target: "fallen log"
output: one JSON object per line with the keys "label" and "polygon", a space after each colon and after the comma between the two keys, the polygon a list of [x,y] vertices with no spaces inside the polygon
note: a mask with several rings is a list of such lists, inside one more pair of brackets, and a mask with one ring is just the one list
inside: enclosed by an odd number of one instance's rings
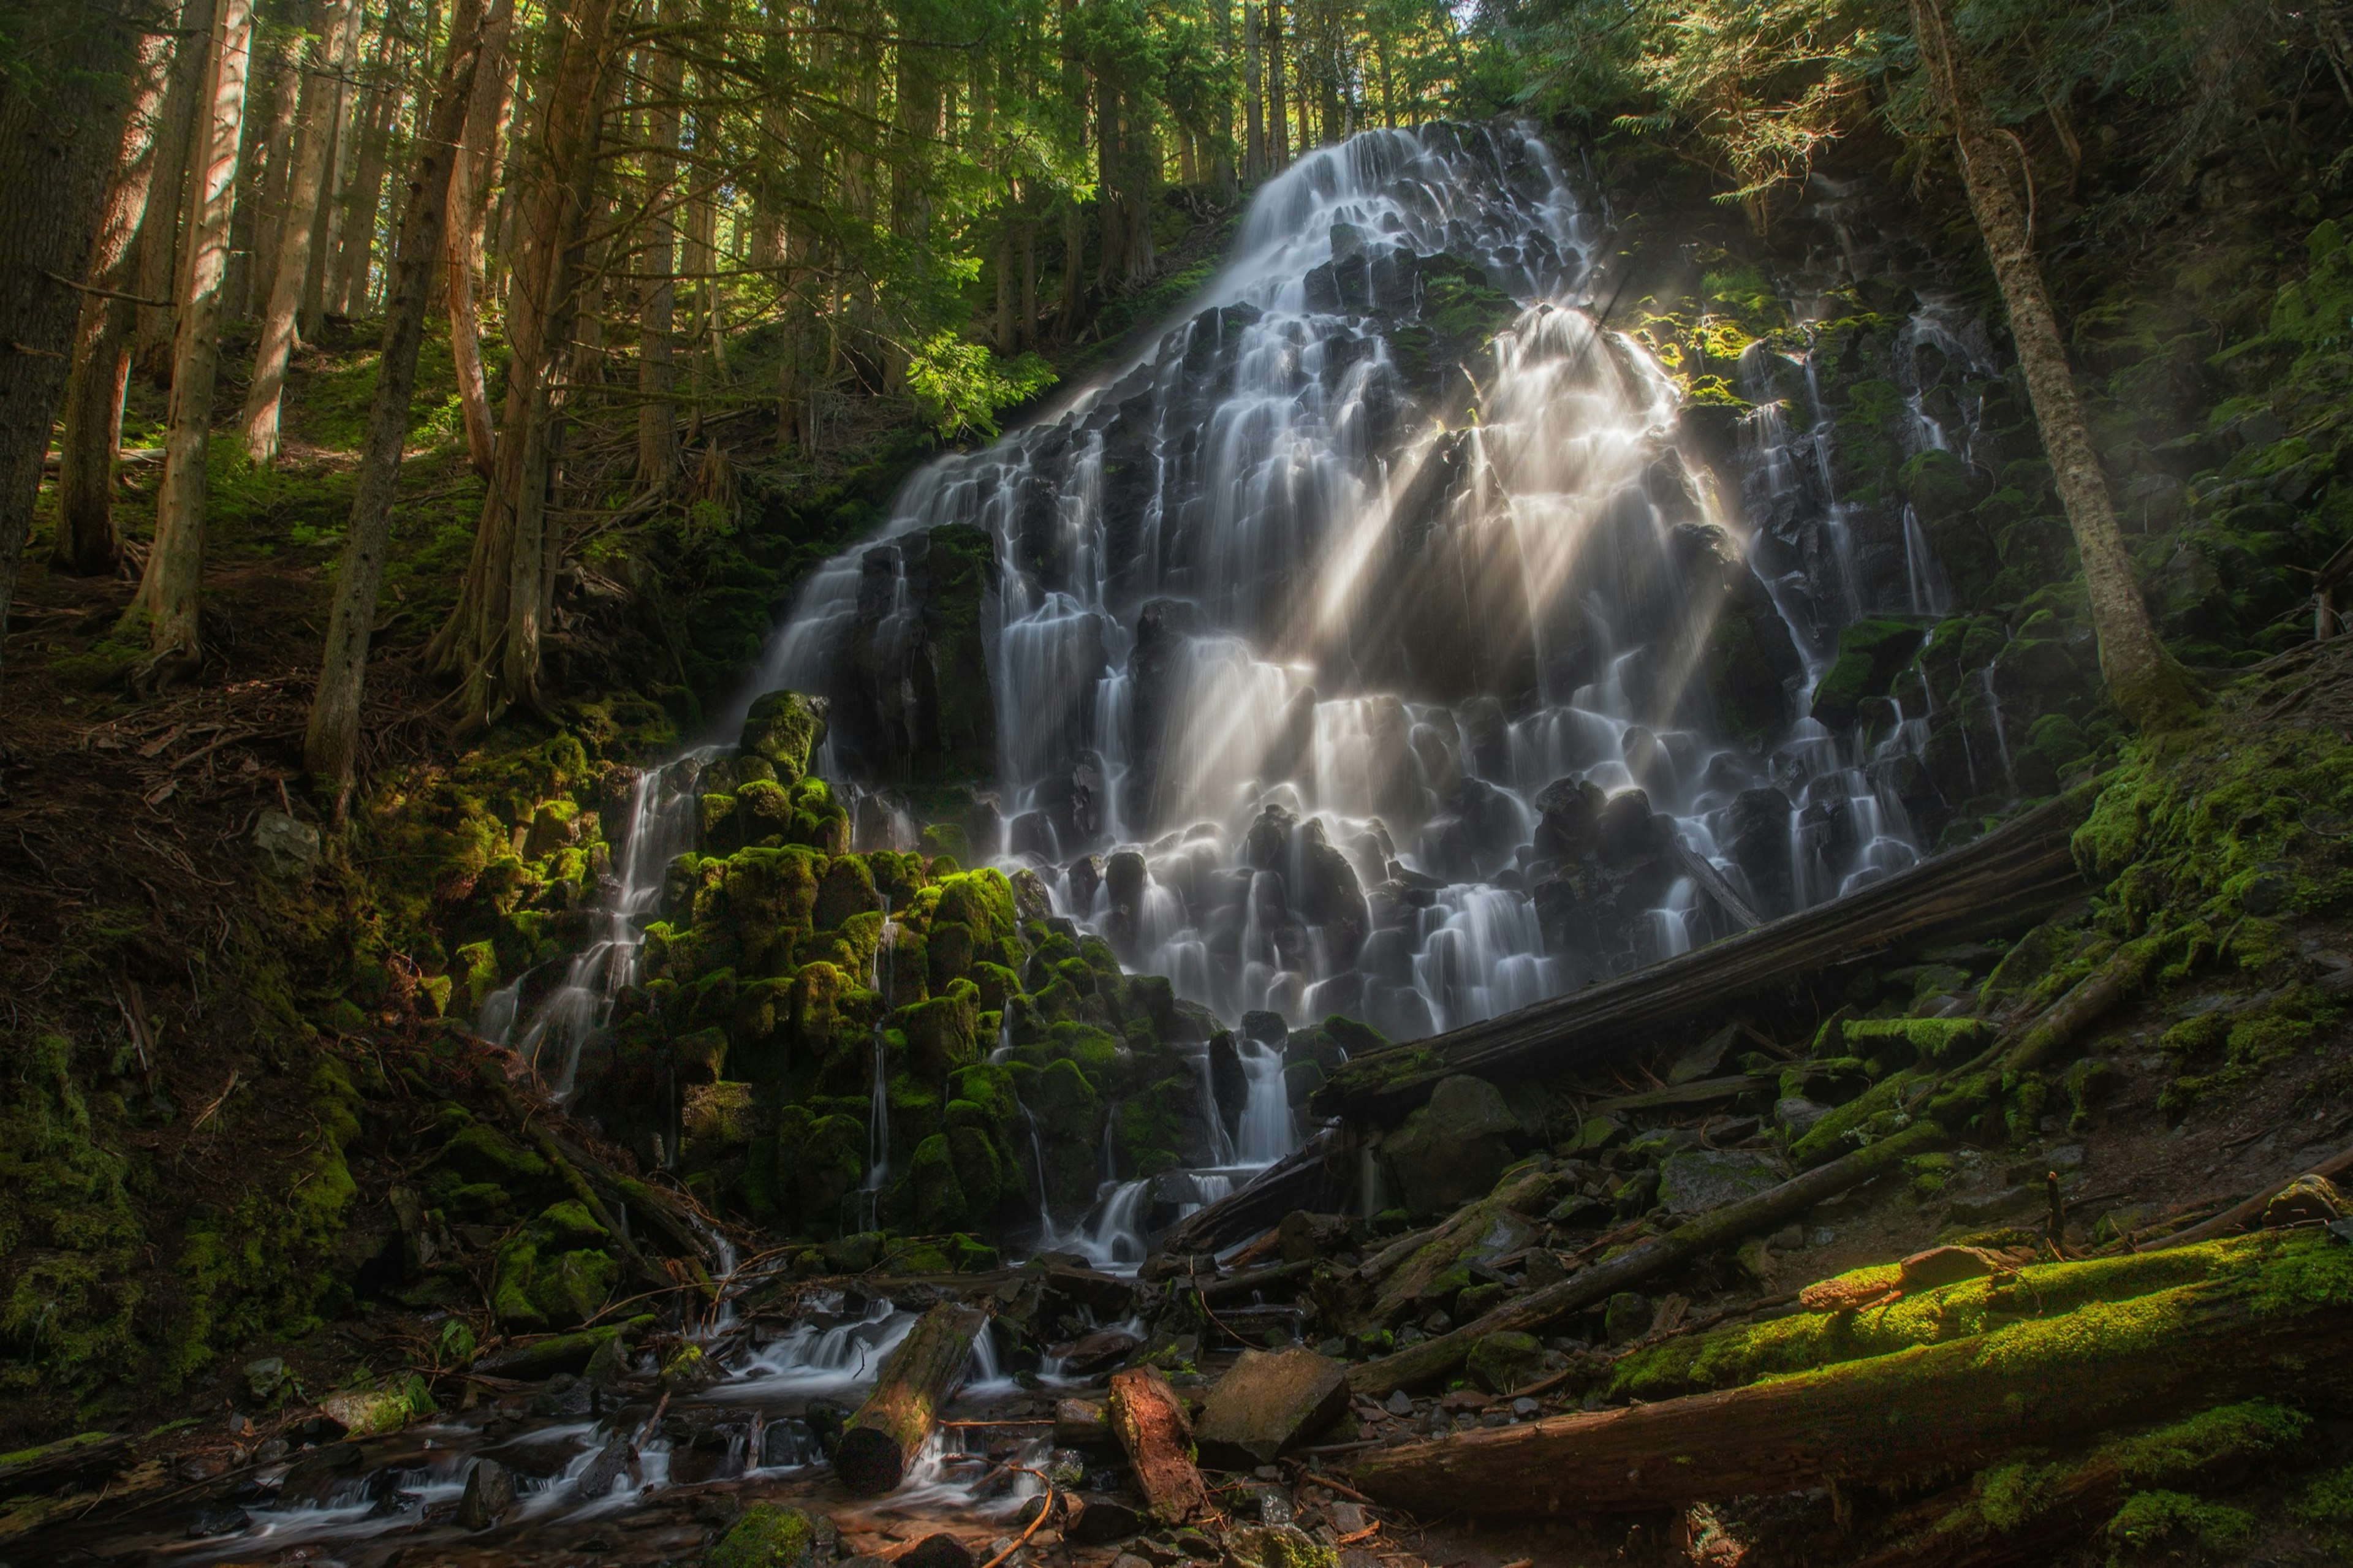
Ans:
{"label": "fallen log", "polygon": [[2069,845],[2097,792],[2088,784],[2035,808],[1973,843],[1933,858],[1855,892],[1673,959],[1429,1039],[1362,1054],[1338,1068],[1310,1101],[1316,1114],[1392,1124],[1422,1101],[1440,1079],[1461,1072],[1498,1079],[1576,1069],[1625,1053],[1698,1019],[1716,1016],[1736,999],[1918,942],[2029,925],[2085,889]]}
{"label": "fallen log", "polygon": [[1273,1164],[1244,1186],[1190,1215],[1155,1244],[1156,1250],[1170,1253],[1214,1253],[1277,1225],[1286,1214],[1302,1210],[1313,1213],[1345,1212],[1345,1197],[1354,1191],[1353,1173],[1333,1169],[1339,1150],[1328,1132],[1317,1134],[1296,1152]]}
{"label": "fallen log", "polygon": [[2151,1243],[2144,1251],[2171,1248],[2231,1234],[2248,1228],[2260,1221],[2272,1200],[2292,1182],[2307,1173],[2333,1180],[2353,1170],[2353,1149],[2348,1149],[2312,1167],[2274,1183],[2247,1199],[2206,1220]]}
{"label": "fallen log", "polygon": [[1895,1542],[1863,1559],[1855,1568],[1996,1568],[2000,1564],[2057,1562],[2065,1547],[2105,1524],[2131,1492],[2154,1489],[2200,1491],[2208,1482],[2227,1482],[2276,1454],[2294,1450],[2310,1424],[2302,1415],[2265,1401],[2252,1401],[2203,1412],[2150,1432],[2104,1443],[2084,1460],[2042,1468],[2026,1488],[1979,1485],[1921,1527],[1903,1531]]}
{"label": "fallen log", "polygon": [[2209,1279],[2164,1291],[2010,1324],[1983,1334],[1808,1372],[1733,1390],[1452,1436],[1375,1453],[1356,1464],[1350,1479],[1366,1494],[1429,1519],[1462,1511],[1483,1517],[1642,1510],[1732,1496],[1776,1494],[1826,1483],[1880,1485],[1981,1467],[2020,1447],[2268,1394],[2308,1398],[2348,1382],[2347,1354],[2353,1347],[2353,1252],[2323,1233],[2295,1232],[2242,1242]]}
{"label": "fallen log", "polygon": [[[1466,1204],[1440,1225],[1426,1234],[1424,1243],[1401,1259],[1379,1284],[1377,1294],[1366,1310],[1356,1317],[1355,1327],[1361,1328],[1390,1318],[1430,1287],[1441,1276],[1479,1251],[1509,1215],[1524,1216],[1516,1234],[1525,1239],[1538,1234],[1540,1218],[1564,1185],[1561,1176],[1531,1167],[1515,1177],[1507,1176],[1488,1197]],[[1488,1246],[1490,1255],[1504,1249]]]}
{"label": "fallen log", "polygon": [[1136,1483],[1153,1517],[1163,1524],[1179,1524],[1207,1512],[1209,1501],[1206,1486],[1191,1458],[1191,1425],[1181,1404],[1157,1368],[1148,1365],[1114,1373],[1109,1384],[1108,1409],[1110,1422],[1131,1462]]}
{"label": "fallen log", "polygon": [[1713,863],[1691,849],[1677,834],[1673,839],[1673,851],[1686,875],[1738,925],[1745,929],[1754,929],[1766,923],[1748,903],[1742,898]]}
{"label": "fallen log", "polygon": [[1495,1331],[1537,1331],[1662,1269],[1791,1216],[1948,1141],[1941,1126],[1924,1121],[1736,1204],[1719,1209],[1577,1271],[1567,1279],[1502,1304],[1472,1322],[1394,1353],[1351,1367],[1350,1389],[1360,1396],[1373,1398],[1448,1376],[1462,1365],[1475,1342]]}
{"label": "fallen log", "polygon": [[[1774,1088],[1778,1079],[1778,1073],[1747,1073],[1704,1079],[1612,1098],[1594,1102],[1588,1109],[1591,1114],[1603,1115],[1704,1103]],[[1796,1063],[1792,1068],[1801,1068],[1807,1064]]]}
{"label": "fallen log", "polygon": [[932,1307],[883,1363],[872,1391],[845,1425],[834,1461],[837,1472],[853,1495],[877,1495],[895,1489],[938,1422],[938,1413],[960,1386],[976,1337],[988,1321],[985,1310],[949,1300]]}

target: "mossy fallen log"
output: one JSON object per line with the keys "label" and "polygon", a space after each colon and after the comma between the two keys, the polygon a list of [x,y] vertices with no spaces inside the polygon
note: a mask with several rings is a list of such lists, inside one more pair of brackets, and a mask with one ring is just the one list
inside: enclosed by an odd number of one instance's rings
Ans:
{"label": "mossy fallen log", "polygon": [[2353,1375],[2353,1251],[2323,1232],[2274,1232],[2215,1247],[2205,1278],[2163,1290],[2017,1321],[1964,1338],[1807,1371],[1740,1388],[1430,1440],[1368,1456],[1355,1467],[1353,1483],[1373,1499],[1432,1518],[1453,1512],[1509,1516],[1633,1511],[1731,1496],[1778,1493],[1826,1483],[1889,1484],[1984,1467],[2033,1446],[2260,1396],[2322,1396]]}
{"label": "mossy fallen log", "polygon": [[1462,1365],[1472,1345],[1492,1332],[1534,1332],[1680,1262],[1786,1219],[1948,1141],[1943,1128],[1932,1122],[1921,1122],[1822,1166],[1588,1266],[1565,1280],[1505,1302],[1472,1322],[1386,1357],[1357,1364],[1349,1371],[1350,1389],[1360,1396],[1376,1397],[1448,1376]]}
{"label": "mossy fallen log", "polygon": [[836,1469],[847,1488],[856,1495],[877,1495],[895,1489],[937,1424],[940,1410],[954,1395],[962,1380],[976,1337],[987,1324],[987,1313],[979,1308],[948,1300],[930,1309],[881,1365],[875,1386],[845,1426],[835,1458]]}
{"label": "mossy fallen log", "polygon": [[1547,1208],[1564,1184],[1561,1176],[1529,1166],[1515,1174],[1508,1173],[1489,1196],[1465,1205],[1440,1225],[1423,1234],[1422,1244],[1395,1260],[1378,1284],[1377,1293],[1369,1307],[1356,1316],[1357,1326],[1386,1321],[1430,1288],[1443,1275],[1478,1252],[1484,1241],[1513,1214],[1527,1216],[1524,1233],[1535,1230],[1534,1221]]}
{"label": "mossy fallen log", "polygon": [[1575,1070],[1625,1053],[1722,1011],[1738,998],[1925,940],[1950,940],[1972,931],[2025,927],[2085,889],[2070,847],[2073,835],[2090,811],[2097,788],[2087,784],[2035,808],[1981,838],[1850,894],[1673,959],[1426,1040],[1363,1054],[1339,1068],[1310,1102],[1317,1113],[1388,1125],[1400,1120],[1446,1076],[1465,1073],[1498,1079]]}
{"label": "mossy fallen log", "polygon": [[2254,1400],[2207,1410],[2144,1433],[2109,1439],[2081,1459],[2031,1455],[1979,1472],[1963,1500],[1863,1559],[1854,1568],[1997,1568],[2000,1564],[2052,1562],[2069,1545],[2105,1525],[2133,1493],[2156,1489],[2198,1489],[2226,1483],[2263,1459],[2295,1449],[2311,1424],[2303,1414],[2274,1402]]}

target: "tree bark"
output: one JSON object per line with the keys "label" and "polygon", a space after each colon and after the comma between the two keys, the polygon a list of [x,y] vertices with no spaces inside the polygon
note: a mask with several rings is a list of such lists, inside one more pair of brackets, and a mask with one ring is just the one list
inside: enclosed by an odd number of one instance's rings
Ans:
{"label": "tree bark", "polygon": [[126,296],[136,282],[138,240],[153,182],[155,132],[171,40],[152,34],[141,43],[133,91],[87,277],[92,287],[110,292],[81,296],[58,438],[58,521],[51,558],[54,569],[83,575],[111,574],[120,563],[120,539],[112,515],[113,465],[120,447],[121,422],[137,305]]}
{"label": "tree bark", "polygon": [[513,22],[512,0],[498,0],[486,21],[465,129],[465,147],[453,166],[447,212],[445,246],[448,275],[445,291],[449,318],[451,349],[470,462],[477,474],[487,481],[493,473],[495,437],[480,346],[479,292],[491,186],[503,124],[512,104],[515,78],[512,39]]}
{"label": "tree bark", "polygon": [[1460,1369],[1475,1342],[1497,1331],[1533,1332],[1683,1261],[1802,1213],[1826,1199],[1894,1168],[1904,1159],[1941,1147],[1951,1140],[1941,1126],[1924,1121],[1885,1139],[1640,1244],[1615,1258],[1588,1266],[1565,1280],[1504,1303],[1470,1323],[1387,1357],[1358,1363],[1348,1372],[1352,1392],[1376,1400],[1397,1389],[1419,1385],[1446,1376]]}
{"label": "tree bark", "polygon": [[931,1308],[882,1364],[873,1390],[844,1426],[835,1458],[836,1471],[852,1495],[875,1496],[895,1489],[936,1426],[939,1414],[961,1384],[976,1338],[987,1325],[987,1311],[960,1302],[945,1301]]}
{"label": "tree bark", "polygon": [[1244,89],[1246,124],[1246,141],[1243,179],[1254,184],[1266,174],[1266,146],[1263,101],[1261,94],[1262,75],[1260,6],[1246,3],[1243,7]]}
{"label": "tree bark", "polygon": [[1291,161],[1289,116],[1285,76],[1284,30],[1282,0],[1267,0],[1263,7],[1263,40],[1268,58],[1268,110],[1270,122],[1271,157],[1270,173],[1281,172]]}
{"label": "tree bark", "polygon": [[0,632],[4,634],[40,483],[58,399],[66,381],[81,301],[71,282],[87,273],[122,132],[146,11],[116,0],[110,4],[34,17],[37,56],[0,75]]}
{"label": "tree bark", "polygon": [[[442,74],[416,153],[394,258],[378,369],[325,644],[322,667],[307,726],[304,763],[313,778],[345,792],[353,777],[366,661],[388,543],[393,498],[404,448],[432,278],[444,256],[445,226],[452,171],[473,93],[484,32],[481,0],[456,0]],[[495,0],[510,16],[512,0]]]}
{"label": "tree bark", "polygon": [[210,46],[219,0],[186,0],[177,17],[177,40],[158,121],[149,208],[142,226],[136,284],[132,290],[144,301],[165,301],[138,306],[132,362],[138,372],[160,386],[170,375],[174,331],[183,283],[181,233],[191,180],[192,149],[206,106],[202,101],[210,69]]}
{"label": "tree bark", "polygon": [[396,39],[399,5],[380,34],[374,70],[378,79],[363,96],[358,129],[357,153],[352,185],[348,192],[335,268],[328,279],[328,311],[347,316],[364,312],[391,136],[404,92],[400,84],[403,51]]}
{"label": "tree bark", "polygon": [[[674,404],[675,371],[671,337],[674,323],[678,240],[676,179],[681,119],[679,100],[683,85],[683,61],[672,40],[656,45],[648,73],[651,99],[647,107],[649,153],[645,156],[645,192],[648,237],[639,268],[641,282],[638,375],[638,395],[637,487],[641,493],[666,493],[674,484],[681,465]],[[681,21],[678,0],[663,0],[659,18],[665,30]]]}
{"label": "tree bark", "polygon": [[430,668],[460,680],[459,730],[491,722],[515,702],[537,707],[542,633],[561,540],[546,528],[546,479],[579,291],[578,256],[593,205],[603,117],[615,82],[615,22],[621,0],[586,0],[578,9],[553,22],[545,36],[553,60],[534,159],[517,205],[517,239],[507,311],[510,356],[502,435],[459,602],[427,652]]}
{"label": "tree bark", "polygon": [[354,52],[361,12],[357,0],[325,0],[318,16],[317,58],[312,68],[303,71],[286,215],[240,422],[248,459],[259,466],[273,462],[280,446],[280,407],[286,370],[297,340],[300,311],[309,286],[334,129],[332,119],[341,90],[339,83]]}
{"label": "tree bark", "polygon": [[1403,1446],[1359,1460],[1352,1481],[1375,1500],[1432,1518],[1450,1512],[1501,1517],[1642,1510],[1724,1497],[1781,1493],[1826,1483],[1881,1485],[1979,1468],[2019,1447],[2268,1394],[2302,1398],[2343,1383],[2346,1352],[2353,1348],[2353,1274],[2325,1254],[2334,1238],[2308,1233],[2271,1243],[2274,1268],[2222,1268],[2198,1282],[1977,1335],[1840,1364],[1723,1392],[1566,1416]]}
{"label": "tree bark", "polygon": [[1192,1461],[1190,1424],[1181,1405],[1157,1368],[1150,1365],[1115,1373],[1109,1383],[1108,1418],[1130,1460],[1134,1476],[1153,1519],[1167,1526],[1187,1521],[1208,1512],[1210,1499],[1201,1476]]}
{"label": "tree bark", "polygon": [[2030,215],[2021,209],[2005,163],[2006,155],[1941,0],[1910,0],[1920,54],[1936,97],[1951,122],[1964,183],[2003,300],[2039,427],[2082,562],[2105,680],[2120,709],[2137,728],[2159,729],[2178,724],[2195,712],[2199,699],[2189,679],[2158,637],[2123,543],[2108,483],[2083,408],[2062,333],[2033,245]]}
{"label": "tree bark", "polygon": [[215,62],[205,100],[209,107],[200,183],[191,204],[188,283],[175,333],[165,469],[159,489],[155,534],[132,613],[148,617],[152,668],[195,665],[202,658],[199,606],[208,490],[208,459],[231,218],[237,192],[243,116],[255,19],[252,0],[222,0],[215,29]]}
{"label": "tree bark", "polygon": [[[281,247],[285,209],[291,182],[292,141],[303,70],[295,38],[274,37],[269,58],[269,117],[249,125],[248,174],[232,231],[242,235],[245,254],[238,258],[232,278],[234,309],[240,319],[259,319],[266,310],[273,281],[274,262]],[[258,150],[259,167],[252,163]]]}

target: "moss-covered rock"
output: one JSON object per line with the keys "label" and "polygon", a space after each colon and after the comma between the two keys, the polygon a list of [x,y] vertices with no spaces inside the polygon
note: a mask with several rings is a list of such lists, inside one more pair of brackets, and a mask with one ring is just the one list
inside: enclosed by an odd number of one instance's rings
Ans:
{"label": "moss-covered rock", "polygon": [[807,773],[810,756],[825,739],[829,711],[826,700],[786,690],[765,693],[752,704],[738,742],[743,752],[764,759],[775,768],[776,782],[788,786],[798,782]]}

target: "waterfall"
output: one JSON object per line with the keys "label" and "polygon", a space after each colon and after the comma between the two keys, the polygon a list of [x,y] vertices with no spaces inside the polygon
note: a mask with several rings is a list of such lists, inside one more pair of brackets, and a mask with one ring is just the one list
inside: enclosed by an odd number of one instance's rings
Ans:
{"label": "waterfall", "polygon": [[[872,1030],[872,1067],[866,1170],[858,1191],[861,1198],[861,1222],[864,1229],[875,1228],[881,1195],[891,1173],[887,1053],[888,1038],[884,1022],[879,1016]],[[891,918],[888,896],[880,899],[881,920],[871,971],[872,989],[886,999],[892,994],[894,939],[897,928]]]}

